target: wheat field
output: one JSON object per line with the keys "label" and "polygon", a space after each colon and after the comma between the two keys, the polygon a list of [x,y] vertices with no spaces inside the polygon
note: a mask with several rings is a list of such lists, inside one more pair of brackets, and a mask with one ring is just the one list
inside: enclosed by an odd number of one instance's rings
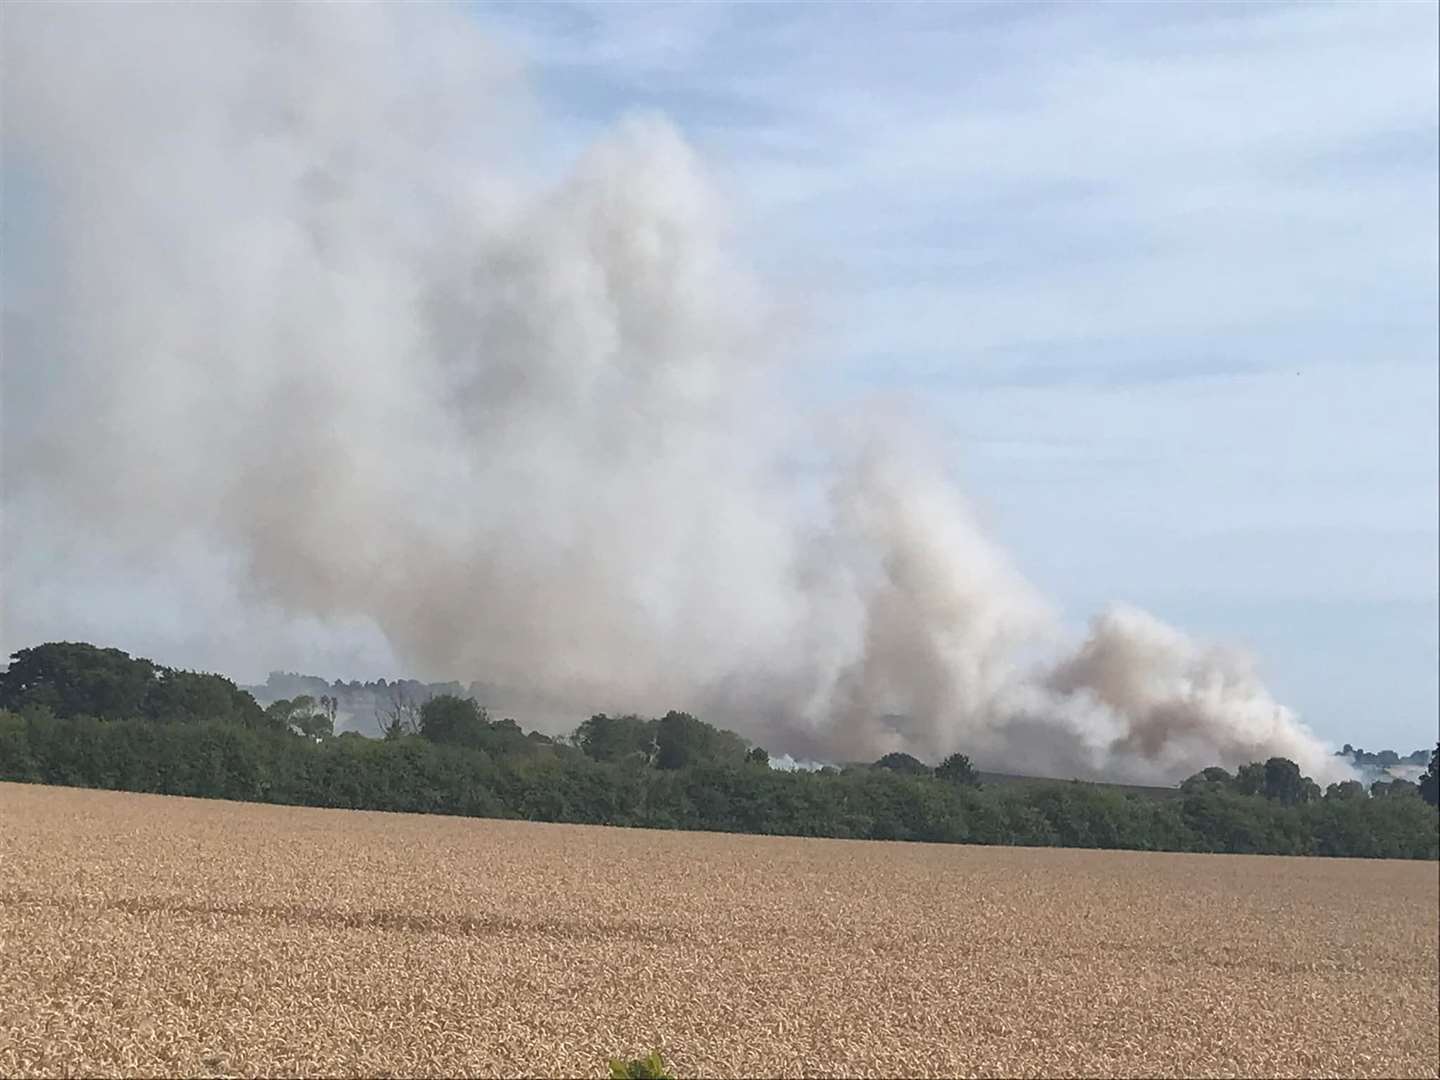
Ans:
{"label": "wheat field", "polygon": [[726,836],[277,807],[0,783],[0,1075],[605,1075],[607,1056],[660,1048],[678,1076],[785,1075],[1438,1075],[1437,944],[1440,898],[1436,864],[994,848]]}

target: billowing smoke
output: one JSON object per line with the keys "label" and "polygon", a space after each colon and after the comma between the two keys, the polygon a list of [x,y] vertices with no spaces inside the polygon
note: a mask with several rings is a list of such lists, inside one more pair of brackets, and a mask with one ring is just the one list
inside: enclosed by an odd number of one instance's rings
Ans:
{"label": "billowing smoke", "polygon": [[[5,644],[67,635],[55,581],[83,581],[86,564],[138,578],[166,576],[182,617],[174,638],[229,644],[278,618],[288,634],[378,634],[411,674],[523,687],[565,704],[550,721],[571,726],[590,711],[690,708],[797,759],[857,760],[900,748],[931,759],[961,748],[992,769],[1171,780],[1204,765],[1286,754],[1322,778],[1333,760],[1234,655],[1200,647],[1140,612],[1108,612],[1068,656],[1056,617],[983,530],[921,441],[886,434],[909,423],[822,428],[776,390],[787,316],[736,259],[725,210],[684,139],[661,117],[629,117],[556,176],[538,170],[537,113],[516,70],[463,11],[434,5],[103,7],[16,5],[4,13],[5,222],[34,221],[24,281],[9,281],[4,346]],[[126,644],[122,611],[104,640]],[[799,456],[825,457],[820,469],[794,470]]]}

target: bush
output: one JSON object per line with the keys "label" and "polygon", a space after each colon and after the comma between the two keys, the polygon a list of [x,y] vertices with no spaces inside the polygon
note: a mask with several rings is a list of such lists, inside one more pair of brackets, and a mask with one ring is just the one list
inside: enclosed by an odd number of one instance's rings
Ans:
{"label": "bush", "polygon": [[659,1051],[653,1051],[643,1058],[626,1061],[618,1058],[610,1058],[609,1063],[611,1080],[674,1080],[673,1076],[667,1071]]}

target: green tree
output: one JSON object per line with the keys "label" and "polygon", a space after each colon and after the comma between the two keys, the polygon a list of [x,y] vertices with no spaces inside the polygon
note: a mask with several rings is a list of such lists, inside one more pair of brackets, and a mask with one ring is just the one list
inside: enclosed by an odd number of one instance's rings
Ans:
{"label": "green tree", "polygon": [[578,727],[571,740],[588,757],[596,761],[636,761],[650,765],[656,753],[656,722],[632,715],[612,717],[603,713],[592,716]]}
{"label": "green tree", "polygon": [[1180,790],[1187,793],[1208,790],[1217,785],[1223,788],[1229,789],[1234,787],[1236,778],[1225,769],[1217,766],[1210,766],[1188,778],[1180,784]]}
{"label": "green tree", "polygon": [[430,742],[441,745],[465,746],[476,749],[483,748],[488,739],[490,725],[486,713],[475,700],[443,693],[431,698],[421,706],[419,717],[419,734]]}
{"label": "green tree", "polygon": [[51,709],[57,717],[92,716],[108,720],[144,716],[146,703],[159,672],[151,661],[135,658],[116,648],[101,649],[87,643],[53,642],[13,652],[8,669],[0,675],[0,707],[17,711],[40,705]]}
{"label": "green tree", "polygon": [[0,675],[0,708],[21,709],[47,707],[58,717],[91,716],[104,720],[147,719],[164,723],[218,721],[260,728],[268,723],[264,712],[252,696],[221,675],[168,668],[115,649],[102,649],[86,643],[47,643],[14,653],[8,670]]}
{"label": "green tree", "polygon": [[164,723],[176,722],[191,723],[210,720],[241,724],[248,727],[266,726],[272,722],[251,695],[238,687],[229,678],[216,674],[161,668],[156,668],[158,677],[152,681],[140,715]]}
{"label": "green tree", "polygon": [[334,734],[335,705],[333,699],[323,695],[318,701],[309,695],[299,695],[292,699],[279,699],[266,707],[265,714],[267,722],[283,730],[293,730],[312,738],[328,737]]}
{"label": "green tree", "polygon": [[1237,771],[1232,786],[1232,790],[1241,795],[1260,795],[1264,793],[1266,778],[1266,770],[1264,764],[1257,762],[1252,762],[1241,766]]}
{"label": "green tree", "polygon": [[323,696],[317,701],[306,694],[293,699],[292,712],[289,722],[300,734],[313,739],[327,738],[334,736],[334,725],[335,711],[331,697]]}
{"label": "green tree", "polygon": [[757,746],[749,750],[745,757],[746,762],[757,765],[763,766],[769,768],[770,757],[767,751],[761,747]]}
{"label": "green tree", "polygon": [[1402,778],[1395,778],[1388,781],[1376,781],[1371,786],[1371,797],[1410,797],[1419,793],[1418,785]]}
{"label": "green tree", "polygon": [[898,752],[893,752],[885,755],[874,763],[874,768],[883,769],[915,776],[930,775],[932,770],[921,761],[908,753]]}
{"label": "green tree", "polygon": [[292,700],[283,698],[273,701],[263,709],[268,723],[276,728],[288,728],[295,710],[295,705]]}
{"label": "green tree", "polygon": [[1349,800],[1362,799],[1366,798],[1366,790],[1363,784],[1355,780],[1349,780],[1330,784],[1326,789],[1324,799],[1329,800],[1345,801]]}
{"label": "green tree", "polygon": [[[513,756],[526,754],[535,747],[535,742],[529,739],[514,718],[505,718],[497,721],[490,722],[480,730],[481,740],[477,747],[498,756]],[[483,708],[480,713],[485,716]]]}
{"label": "green tree", "polygon": [[742,763],[747,751],[743,740],[733,732],[718,729],[686,713],[671,711],[657,722],[655,732],[656,753],[655,764],[660,769],[671,770],[709,763]]}
{"label": "green tree", "polygon": [[968,756],[957,752],[947,756],[935,770],[935,777],[955,786],[975,786],[979,784],[979,777]]}
{"label": "green tree", "polygon": [[1288,805],[1311,801],[1319,794],[1318,787],[1301,773],[1298,765],[1289,759],[1278,757],[1272,757],[1266,761],[1263,767],[1263,784],[1261,792],[1266,798]]}
{"label": "green tree", "polygon": [[1432,753],[1427,770],[1422,774],[1418,788],[1421,798],[1433,806],[1440,806],[1440,742]]}

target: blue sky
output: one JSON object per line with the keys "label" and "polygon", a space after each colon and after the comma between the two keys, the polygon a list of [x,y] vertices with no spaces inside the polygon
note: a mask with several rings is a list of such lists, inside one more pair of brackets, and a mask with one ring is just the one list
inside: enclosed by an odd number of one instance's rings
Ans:
{"label": "blue sky", "polygon": [[1436,739],[1440,391],[1437,387],[1437,51],[1435,4],[477,5],[473,15],[526,65],[544,124],[540,155],[559,166],[627,111],[663,111],[696,147],[734,203],[748,257],[801,314],[805,355],[792,389],[818,409],[880,393],[909,396],[941,431],[950,466],[1028,574],[1079,623],[1107,601],[1134,602],[1191,631],[1253,648],[1273,689],[1327,739],[1410,750]]}

